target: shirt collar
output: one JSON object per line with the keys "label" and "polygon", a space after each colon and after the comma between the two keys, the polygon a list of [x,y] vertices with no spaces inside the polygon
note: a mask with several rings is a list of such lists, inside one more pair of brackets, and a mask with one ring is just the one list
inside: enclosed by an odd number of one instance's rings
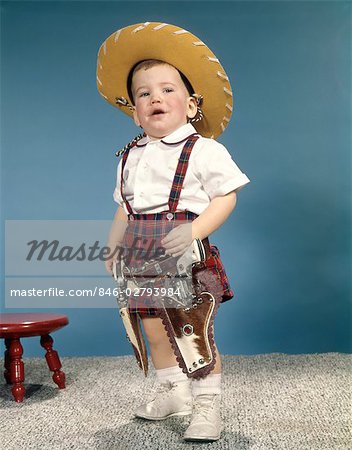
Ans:
{"label": "shirt collar", "polygon": [[[197,133],[196,129],[195,129],[191,123],[187,123],[176,130],[167,136],[157,141],[167,145],[174,145],[184,141],[191,135]],[[140,139],[137,143],[137,147],[141,147],[144,146],[152,140],[148,136],[143,137],[145,138]]]}

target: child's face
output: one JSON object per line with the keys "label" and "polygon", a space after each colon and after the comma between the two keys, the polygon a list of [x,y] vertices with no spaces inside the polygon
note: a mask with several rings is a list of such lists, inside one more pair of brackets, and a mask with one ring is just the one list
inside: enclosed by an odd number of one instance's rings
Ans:
{"label": "child's face", "polygon": [[177,70],[172,66],[166,64],[162,64],[145,69],[143,68],[139,70],[133,75],[132,84],[132,90],[134,97],[135,104],[134,119],[137,126],[141,126],[151,139],[160,139],[168,135],[183,125],[187,123],[187,117],[191,118],[195,116],[197,111],[196,100],[190,96]]}

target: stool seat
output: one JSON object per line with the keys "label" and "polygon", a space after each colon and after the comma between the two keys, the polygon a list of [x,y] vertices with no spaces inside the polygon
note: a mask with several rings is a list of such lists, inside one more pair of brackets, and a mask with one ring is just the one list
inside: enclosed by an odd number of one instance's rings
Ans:
{"label": "stool seat", "polygon": [[4,313],[0,315],[0,338],[5,339],[5,343],[6,349],[4,363],[5,370],[4,375],[7,383],[13,385],[11,390],[16,402],[22,402],[25,394],[25,390],[23,383],[25,378],[24,373],[24,364],[22,360],[23,348],[19,339],[26,337],[40,336],[40,344],[46,351],[45,357],[50,371],[54,372],[52,378],[57,385],[61,389],[65,388],[65,375],[61,368],[61,362],[57,351],[53,350],[53,340],[49,333],[51,333],[65,326],[69,323],[67,316],[63,315],[46,313]]}
{"label": "stool seat", "polygon": [[45,313],[5,313],[0,315],[0,338],[15,338],[39,336],[53,332],[67,325],[68,323],[68,318],[64,315]]}

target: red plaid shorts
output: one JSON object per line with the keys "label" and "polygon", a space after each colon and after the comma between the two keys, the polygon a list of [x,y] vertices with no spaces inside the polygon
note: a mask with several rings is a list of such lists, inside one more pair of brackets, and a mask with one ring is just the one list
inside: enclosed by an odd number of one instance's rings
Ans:
{"label": "red plaid shorts", "polygon": [[[160,241],[175,226],[175,222],[166,220],[162,213],[157,213],[154,220],[142,220],[149,219],[151,215],[135,214],[130,216],[129,226],[124,237],[124,247],[133,247],[133,251],[130,255],[130,265],[135,268],[144,263],[142,259],[138,260],[135,256],[139,250],[144,252],[147,248],[152,253],[156,248],[161,247]],[[226,274],[224,266],[221,260],[218,248],[214,245],[210,245],[210,251],[211,255],[207,260],[205,270],[211,270],[219,279],[223,288],[222,303],[234,298],[234,294],[230,286],[228,278]],[[138,297],[138,300],[131,297],[129,299],[129,309],[131,313],[137,313],[143,316],[150,316],[154,317],[159,315],[158,308],[154,308],[150,306],[150,297]],[[191,213],[181,213],[177,212],[177,219],[187,221],[192,220]],[[144,239],[135,239],[141,235]]]}

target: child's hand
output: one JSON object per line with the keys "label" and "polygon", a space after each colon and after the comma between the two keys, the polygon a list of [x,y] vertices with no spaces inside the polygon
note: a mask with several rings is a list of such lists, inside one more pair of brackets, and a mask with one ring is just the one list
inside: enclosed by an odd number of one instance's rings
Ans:
{"label": "child's hand", "polygon": [[161,243],[165,249],[167,254],[169,254],[175,257],[182,255],[187,249],[191,244],[193,240],[192,229],[192,223],[186,223],[176,227],[167,234],[161,241]]}

